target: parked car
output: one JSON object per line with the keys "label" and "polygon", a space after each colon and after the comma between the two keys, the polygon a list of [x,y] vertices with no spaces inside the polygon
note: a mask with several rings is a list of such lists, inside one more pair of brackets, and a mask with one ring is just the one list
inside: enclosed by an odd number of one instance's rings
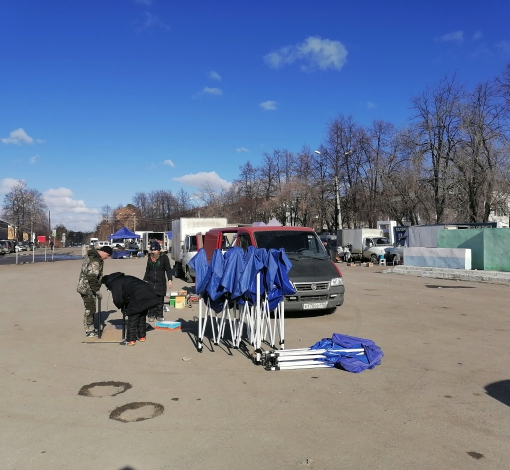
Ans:
{"label": "parked car", "polygon": [[23,242],[18,242],[15,247],[15,250],[18,252],[24,251],[28,251],[28,247],[25,242],[21,241]]}
{"label": "parked car", "polygon": [[1,240],[0,243],[0,255],[4,255],[10,252],[10,249],[8,244],[7,241]]}
{"label": "parked car", "polygon": [[252,226],[214,228],[206,232],[204,240],[204,248],[208,262],[212,261],[212,255],[216,249],[227,250],[234,244],[246,251],[251,245],[256,248],[275,249],[283,248],[286,254],[293,265],[289,272],[289,278],[297,292],[293,295],[285,296],[285,311],[295,311],[320,310],[332,312],[344,303],[345,288],[341,271],[331,258],[320,239],[311,228],[304,227],[265,225],[254,225]]}
{"label": "parked car", "polygon": [[8,247],[8,249],[7,253],[14,253],[16,250],[15,246],[16,246],[15,242],[12,240],[1,240],[6,243]]}

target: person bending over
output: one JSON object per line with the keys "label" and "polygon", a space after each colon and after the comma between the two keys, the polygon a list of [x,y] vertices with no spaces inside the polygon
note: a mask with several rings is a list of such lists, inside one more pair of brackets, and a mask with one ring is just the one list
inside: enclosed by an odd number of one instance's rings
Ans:
{"label": "person bending over", "polygon": [[128,324],[126,338],[126,345],[131,346],[135,345],[137,339],[143,343],[146,339],[146,319],[149,309],[157,305],[160,300],[149,284],[138,278],[120,272],[116,272],[111,274],[103,276],[101,281],[112,294],[113,303],[128,317]]}

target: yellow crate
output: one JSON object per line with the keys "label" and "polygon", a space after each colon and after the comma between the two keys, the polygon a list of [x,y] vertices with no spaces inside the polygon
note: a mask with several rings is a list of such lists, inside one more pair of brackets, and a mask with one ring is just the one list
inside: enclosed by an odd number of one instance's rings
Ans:
{"label": "yellow crate", "polygon": [[185,296],[183,296],[179,295],[175,297],[175,308],[178,309],[184,309],[186,306],[186,300]]}

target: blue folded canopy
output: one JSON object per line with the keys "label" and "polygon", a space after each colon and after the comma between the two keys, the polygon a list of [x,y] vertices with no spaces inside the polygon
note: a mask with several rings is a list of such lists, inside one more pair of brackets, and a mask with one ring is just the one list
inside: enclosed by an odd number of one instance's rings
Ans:
{"label": "blue folded canopy", "polygon": [[244,252],[240,247],[233,247],[224,253],[219,249],[215,249],[210,263],[208,266],[206,254],[202,247],[189,263],[196,273],[196,292],[209,300],[209,304],[215,309],[221,309],[224,299],[241,302],[247,301],[253,305],[257,298],[257,286],[261,297],[267,296],[271,310],[275,308],[285,295],[290,295],[296,292],[288,276],[288,272],[291,268],[292,264],[283,249],[258,249],[251,246]]}
{"label": "blue folded canopy", "polygon": [[[372,340],[334,333],[331,338],[324,338],[313,345],[310,349],[328,349],[324,354],[324,361],[337,367],[354,373],[358,373],[368,369],[372,369],[381,364],[381,360],[384,355],[381,349]],[[342,349],[363,349],[363,352],[351,352],[339,351]]]}

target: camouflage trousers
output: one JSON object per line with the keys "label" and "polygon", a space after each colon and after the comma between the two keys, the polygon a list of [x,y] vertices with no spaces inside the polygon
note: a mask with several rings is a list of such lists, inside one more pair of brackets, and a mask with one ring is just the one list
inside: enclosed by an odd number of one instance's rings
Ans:
{"label": "camouflage trousers", "polygon": [[96,312],[96,301],[94,296],[85,295],[81,295],[84,305],[85,309],[84,314],[84,324],[85,332],[93,331],[95,330],[94,323],[94,315]]}

